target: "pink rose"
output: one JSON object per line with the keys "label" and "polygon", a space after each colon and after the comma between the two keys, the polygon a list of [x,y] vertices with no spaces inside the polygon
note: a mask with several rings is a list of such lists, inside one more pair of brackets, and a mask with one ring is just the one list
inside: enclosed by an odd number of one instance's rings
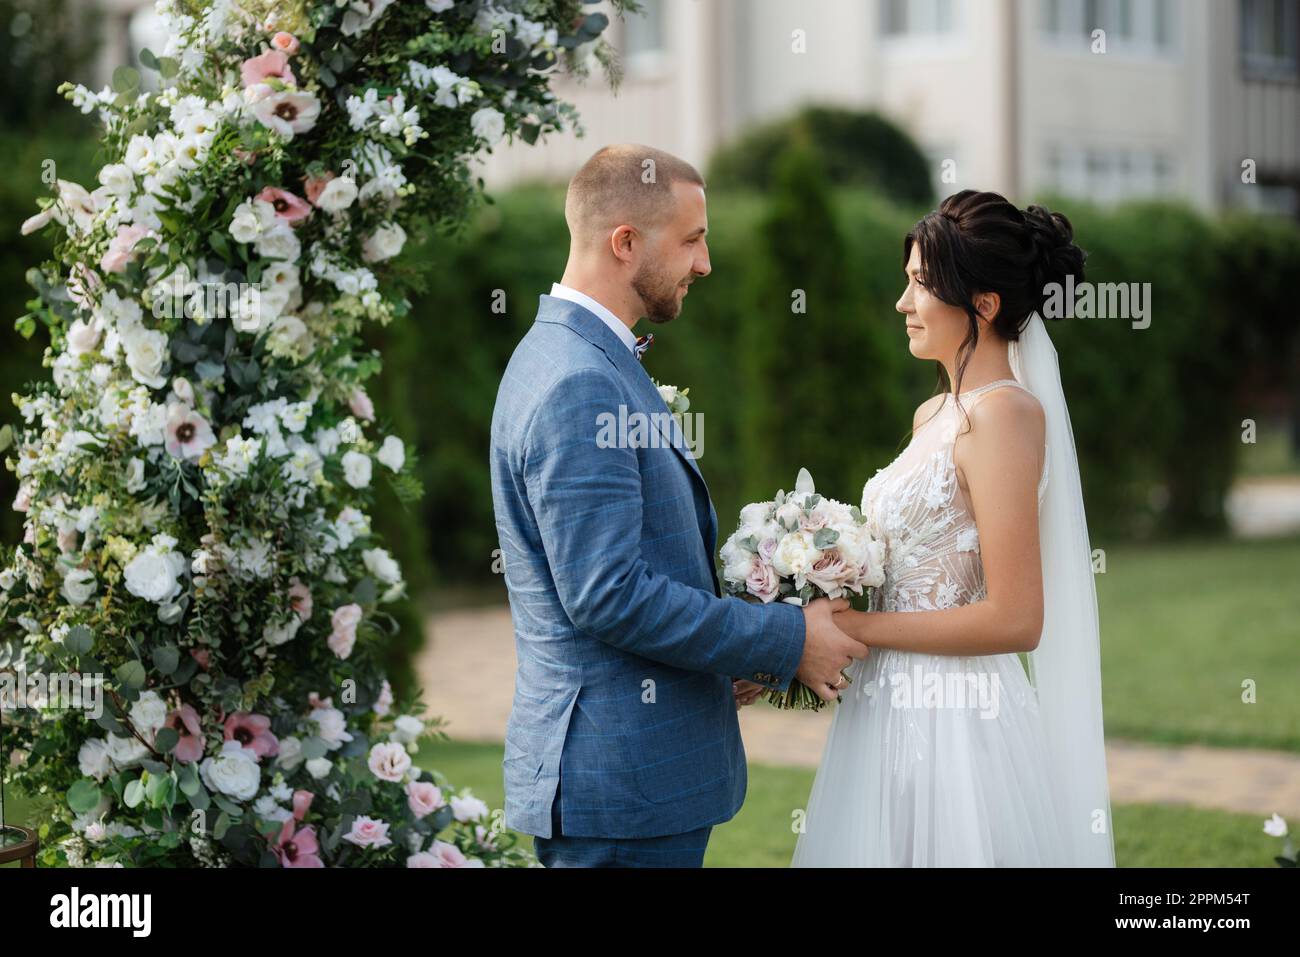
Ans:
{"label": "pink rose", "polygon": [[165,725],[178,732],[179,740],[172,752],[177,762],[192,763],[198,761],[203,756],[205,745],[198,713],[190,704],[183,704],[180,708],[172,711],[168,714]]}
{"label": "pink rose", "polygon": [[821,558],[817,560],[806,574],[806,581],[822,590],[832,597],[838,597],[844,583],[857,572],[855,568],[847,564],[838,550],[833,548],[824,551]]}
{"label": "pink rose", "polygon": [[349,658],[356,640],[356,627],[362,616],[362,607],[354,602],[336,609],[332,616],[332,632],[327,643],[329,648],[341,659]]}
{"label": "pink rose", "polygon": [[808,514],[801,516],[799,522],[801,530],[814,532],[828,526],[831,517],[819,505]]}
{"label": "pink rose", "polygon": [[430,782],[417,782],[408,782],[407,789],[408,805],[417,818],[422,818],[436,811],[445,805],[439,788]]}
{"label": "pink rose", "polygon": [[750,572],[746,578],[746,589],[748,593],[757,597],[765,603],[773,601],[779,595],[779,576],[773,567],[762,560],[760,556],[755,555],[752,560]]}
{"label": "pink rose", "polygon": [[268,79],[277,79],[289,86],[296,86],[296,81],[292,72],[288,65],[288,56],[282,50],[268,50],[262,54],[244,61],[240,68],[242,82],[245,88],[264,82]]}
{"label": "pink rose", "polygon": [[358,388],[352,394],[349,401],[350,409],[355,416],[366,421],[374,421],[374,409],[370,399],[363,389]]}
{"label": "pink rose", "polygon": [[20,485],[17,493],[12,505],[13,510],[24,512],[29,510],[32,498],[32,491],[31,486],[25,483]]}
{"label": "pink rose", "polygon": [[103,289],[103,282],[99,275],[81,262],[77,262],[71,267],[67,287],[70,298],[81,308],[89,309],[93,307],[95,299]]}
{"label": "pink rose", "polygon": [[121,225],[110,243],[108,249],[101,260],[100,266],[105,272],[116,273],[124,272],[127,266],[135,257],[133,250],[135,244],[149,234],[147,228],[139,224]]}
{"label": "pink rose", "polygon": [[384,716],[388,714],[394,701],[394,697],[392,691],[390,683],[385,679],[383,682],[378,698],[372,707],[373,711],[380,716]]}
{"label": "pink rose", "polygon": [[270,42],[273,48],[289,55],[292,55],[299,51],[300,45],[299,40],[292,34],[284,31],[279,31],[272,38]]}
{"label": "pink rose", "polygon": [[57,534],[57,544],[61,554],[67,554],[76,550],[78,541],[78,532],[75,527],[67,529],[60,529]]}
{"label": "pink rose", "polygon": [[483,862],[478,860],[470,861],[464,855],[455,845],[445,842],[435,840],[427,853],[440,863],[434,864],[426,864],[420,866],[432,866],[448,868],[483,867]]}
{"label": "pink rose", "polygon": [[343,839],[355,845],[362,847],[383,847],[393,843],[387,836],[389,825],[383,821],[364,816],[357,816],[348,834],[344,835]]}
{"label": "pink rose", "polygon": [[289,594],[291,607],[304,622],[310,619],[313,610],[312,595],[310,588],[299,580],[296,575],[290,578]]}
{"label": "pink rose", "polygon": [[368,767],[374,775],[382,780],[396,783],[402,781],[413,765],[409,754],[404,746],[395,742],[383,742],[373,746],[368,757]]}

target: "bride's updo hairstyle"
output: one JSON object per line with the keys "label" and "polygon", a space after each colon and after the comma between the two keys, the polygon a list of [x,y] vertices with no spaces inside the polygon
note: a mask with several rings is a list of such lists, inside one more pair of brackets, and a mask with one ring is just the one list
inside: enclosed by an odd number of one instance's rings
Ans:
{"label": "bride's updo hairstyle", "polygon": [[[1073,228],[1065,215],[1031,204],[1023,212],[998,193],[964,190],[947,197],[936,210],[923,217],[904,238],[903,265],[906,270],[914,243],[918,244],[928,287],[939,300],[965,310],[969,320],[968,332],[957,352],[957,380],[951,391],[960,392],[962,376],[981,332],[973,300],[978,293],[998,293],[1001,305],[991,325],[996,334],[1009,341],[1017,340],[1031,317],[1051,295],[1051,284],[1064,284],[1067,275],[1073,275],[1076,284],[1083,281],[1086,253],[1073,242]],[[940,391],[948,390],[947,374],[941,362],[938,366]]]}

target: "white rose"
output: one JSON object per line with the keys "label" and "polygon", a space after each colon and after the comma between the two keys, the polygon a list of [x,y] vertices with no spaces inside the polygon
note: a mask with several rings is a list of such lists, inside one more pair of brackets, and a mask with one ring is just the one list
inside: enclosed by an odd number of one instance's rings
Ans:
{"label": "white rose", "polygon": [[339,212],[351,206],[358,194],[357,186],[351,177],[335,177],[327,183],[318,196],[316,205],[321,209],[327,212]]}
{"label": "white rose", "polygon": [[98,174],[98,180],[110,192],[118,196],[129,198],[135,187],[134,173],[126,164],[108,164],[101,168]]}
{"label": "white rose", "polygon": [[241,801],[246,801],[256,796],[260,783],[260,771],[255,754],[250,750],[246,750],[238,740],[227,740],[218,756],[206,758],[200,765],[200,772],[205,784],[211,789]]}
{"label": "white rose", "polygon": [[346,717],[337,708],[316,708],[310,715],[309,719],[316,722],[318,727],[317,735],[328,744],[331,750],[338,748],[346,741],[351,741],[353,737],[346,729]]}
{"label": "white rose", "polygon": [[402,579],[399,565],[384,548],[373,548],[362,551],[363,562],[368,571],[381,581],[390,584],[397,583]]}
{"label": "white rose", "polygon": [[138,729],[151,733],[155,732],[165,724],[168,713],[168,707],[164,700],[154,691],[144,691],[130,709],[129,714],[132,722]]}
{"label": "white rose", "polygon": [[422,721],[414,716],[402,715],[396,719],[394,729],[390,736],[391,740],[404,744],[416,741],[424,733],[424,726]]}
{"label": "white rose", "polygon": [[331,761],[327,758],[323,757],[308,760],[305,765],[307,771],[313,778],[319,780],[327,777],[330,773],[333,766]]}
{"label": "white rose", "polygon": [[480,820],[489,813],[488,807],[482,800],[469,796],[462,797],[454,796],[450,800],[454,818],[458,821],[465,822]]}
{"label": "white rose", "polygon": [[108,742],[104,739],[93,738],[84,742],[78,752],[78,763],[81,774],[88,777],[92,777],[97,781],[101,781],[112,772],[112,764],[109,753]]}
{"label": "white rose", "polygon": [[354,488],[364,488],[370,484],[372,468],[370,456],[355,450],[351,450],[342,457],[345,481]]}
{"label": "white rose", "polygon": [[788,501],[776,510],[775,517],[784,529],[798,528],[802,518],[802,507],[792,501]]}
{"label": "white rose", "polygon": [[746,527],[756,529],[766,524],[772,511],[772,504],[767,502],[747,504],[740,512],[740,524]]}
{"label": "white rose", "polygon": [[183,555],[172,551],[160,552],[151,547],[140,552],[124,569],[124,577],[127,589],[131,594],[159,604],[168,603],[181,592],[181,583],[177,580],[185,569],[186,561]]}
{"label": "white rose", "polygon": [[148,755],[148,748],[134,736],[124,737],[110,734],[107,739],[107,747],[108,755],[115,767],[119,770],[123,770],[137,764]]}
{"label": "white rose", "polygon": [[292,771],[301,763],[303,757],[301,740],[296,737],[279,738],[279,749],[276,759],[277,765],[287,771]]}
{"label": "white rose", "polygon": [[241,243],[249,243],[253,241],[260,235],[262,227],[262,220],[257,211],[252,200],[246,200],[236,208],[229,230],[232,238]]}
{"label": "white rose", "polygon": [[96,579],[92,570],[87,568],[73,568],[67,572],[63,579],[62,594],[71,605],[82,605],[95,593],[97,585]]}
{"label": "white rose", "polygon": [[505,128],[504,115],[492,107],[484,107],[475,112],[471,117],[471,126],[473,134],[482,139],[490,146],[494,145],[503,137]]}
{"label": "white rose", "polygon": [[795,577],[798,585],[805,574],[821,556],[821,551],[813,546],[813,536],[807,532],[800,531],[787,534],[779,543],[774,553],[772,562],[779,575],[786,577]]}
{"label": "white rose", "polygon": [[405,459],[404,446],[402,441],[399,437],[391,435],[386,437],[376,457],[380,463],[386,465],[394,472],[398,472],[402,469]]}
{"label": "white rose", "polygon": [[166,378],[161,372],[168,355],[168,338],[162,331],[134,327],[123,335],[122,339],[126,352],[127,363],[133,377],[138,381],[153,388],[162,388],[166,383]]}
{"label": "white rose", "polygon": [[723,574],[728,581],[744,581],[750,570],[752,562],[752,552],[737,544],[734,536],[724,544],[720,552],[720,556],[724,564]]}
{"label": "white rose", "polygon": [[367,262],[376,262],[391,258],[400,253],[406,241],[406,233],[399,224],[383,224],[363,243],[362,258]]}
{"label": "white rose", "polygon": [[259,238],[256,248],[259,253],[267,258],[291,261],[296,261],[299,257],[301,249],[300,241],[291,227],[285,224],[279,224],[264,232]]}
{"label": "white rose", "polygon": [[79,356],[95,349],[100,339],[100,331],[96,324],[92,323],[88,324],[83,319],[76,319],[67,333],[67,351],[74,356]]}

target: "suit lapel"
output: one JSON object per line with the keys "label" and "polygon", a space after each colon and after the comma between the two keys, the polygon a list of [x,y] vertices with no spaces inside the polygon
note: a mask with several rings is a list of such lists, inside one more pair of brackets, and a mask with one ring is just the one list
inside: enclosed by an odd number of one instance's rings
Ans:
{"label": "suit lapel", "polygon": [[650,416],[651,421],[669,446],[677,453],[699,480],[707,497],[707,488],[697,462],[687,446],[677,419],[668,412],[668,407],[641,363],[611,329],[599,318],[578,304],[547,295],[541,295],[537,320],[563,324],[602,350],[631,386],[644,405],[656,413]]}

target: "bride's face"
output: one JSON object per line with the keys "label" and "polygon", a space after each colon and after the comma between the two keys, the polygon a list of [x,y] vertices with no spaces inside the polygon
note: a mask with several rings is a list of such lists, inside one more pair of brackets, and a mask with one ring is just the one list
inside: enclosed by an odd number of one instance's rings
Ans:
{"label": "bride's face", "polygon": [[965,311],[940,300],[929,288],[920,254],[920,243],[913,243],[906,268],[907,284],[905,291],[896,304],[896,309],[904,316],[911,355],[919,359],[945,361],[951,360],[967,334],[969,319]]}

